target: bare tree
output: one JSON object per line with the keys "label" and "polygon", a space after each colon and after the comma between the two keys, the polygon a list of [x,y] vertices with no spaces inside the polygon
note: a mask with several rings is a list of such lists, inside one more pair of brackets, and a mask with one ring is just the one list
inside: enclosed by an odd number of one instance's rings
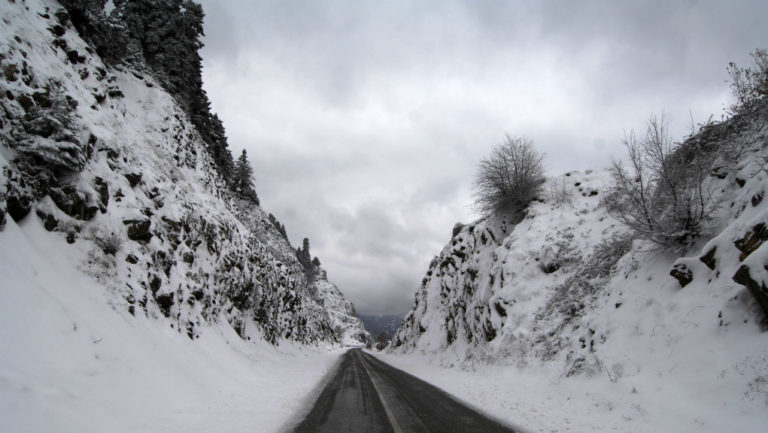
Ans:
{"label": "bare tree", "polygon": [[731,78],[730,86],[736,101],[730,108],[731,112],[737,113],[754,109],[760,101],[764,100],[768,94],[768,51],[764,49],[757,49],[752,54],[754,62],[754,68],[740,68],[734,62],[730,62],[728,68],[728,72]]}
{"label": "bare tree", "polygon": [[668,249],[686,248],[701,234],[705,224],[717,206],[710,188],[708,172],[711,166],[711,156],[703,154],[693,156],[688,153],[676,152],[676,147],[670,140],[665,120],[663,115],[649,118],[645,134],[638,138],[632,131],[623,142],[628,150],[629,170],[620,162],[614,159],[611,170],[616,184],[606,200],[609,210],[623,223],[632,229],[640,236]]}
{"label": "bare tree", "polygon": [[544,180],[543,155],[535,151],[531,140],[521,137],[514,138],[508,135],[505,142],[495,147],[487,158],[481,160],[474,184],[476,205],[478,209],[485,213],[522,211],[536,197]]}

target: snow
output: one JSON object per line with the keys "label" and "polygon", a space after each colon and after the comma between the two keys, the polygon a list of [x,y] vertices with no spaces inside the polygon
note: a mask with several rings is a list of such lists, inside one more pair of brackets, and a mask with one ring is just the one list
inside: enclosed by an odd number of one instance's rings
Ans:
{"label": "snow", "polygon": [[44,231],[36,220],[30,219],[20,227],[10,219],[4,228],[2,244],[14,248],[0,248],[0,339],[4,347],[0,354],[0,413],[5,431],[22,432],[161,432],[176,431],[199,432],[222,431],[232,432],[277,431],[308,403],[307,397],[338,359],[343,350],[329,346],[315,348],[283,342],[278,348],[262,342],[245,342],[223,321],[216,327],[209,328],[195,342],[169,327],[167,322],[132,316],[123,310],[108,307],[110,300],[102,286],[75,270],[69,258],[78,246],[52,242],[50,233]]}

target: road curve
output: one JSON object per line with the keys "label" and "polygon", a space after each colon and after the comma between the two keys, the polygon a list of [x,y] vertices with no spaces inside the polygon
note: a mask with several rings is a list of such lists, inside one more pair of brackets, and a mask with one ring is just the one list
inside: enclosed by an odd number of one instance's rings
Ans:
{"label": "road curve", "polygon": [[345,353],[338,369],[332,379],[321,393],[307,417],[295,428],[294,433],[419,433],[423,432],[444,433],[515,433],[511,429],[496,422],[457,401],[441,390],[409,374],[395,368],[358,349],[352,349]]}

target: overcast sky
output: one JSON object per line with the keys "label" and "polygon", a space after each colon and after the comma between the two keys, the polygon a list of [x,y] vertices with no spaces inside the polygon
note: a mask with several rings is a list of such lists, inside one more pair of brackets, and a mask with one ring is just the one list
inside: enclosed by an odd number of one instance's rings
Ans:
{"label": "overcast sky", "polygon": [[362,313],[402,313],[408,310],[428,264],[448,241],[455,221],[470,222],[479,216],[472,207],[471,185],[477,162],[508,134],[529,137],[544,154],[548,174],[607,166],[612,155],[621,157],[624,131],[642,128],[649,115],[664,108],[676,139],[688,132],[691,118],[700,123],[712,115],[719,119],[730,100],[726,68],[729,61],[749,66],[753,49],[768,47],[767,1],[561,1],[302,1],[202,0],[205,13],[204,86],[223,121],[234,153],[247,149],[255,170],[255,183],[263,208],[283,221],[294,246],[309,236],[312,254],[318,256],[332,279]]}

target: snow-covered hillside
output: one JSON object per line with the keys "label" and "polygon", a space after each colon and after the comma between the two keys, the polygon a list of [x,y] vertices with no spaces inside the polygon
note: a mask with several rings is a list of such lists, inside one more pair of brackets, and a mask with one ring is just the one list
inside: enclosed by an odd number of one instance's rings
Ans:
{"label": "snow-covered hillside", "polygon": [[318,266],[309,271],[295,258],[297,253],[267,214],[251,199],[233,194],[219,178],[204,141],[178,104],[147,71],[107,66],[79,36],[65,10],[53,0],[1,1],[2,26],[0,41],[0,270],[0,413],[4,431],[275,431],[307,402],[303,400],[335,362],[341,344],[361,344],[369,339],[354,309]]}
{"label": "snow-covered hillside", "polygon": [[276,346],[259,339],[242,340],[222,316],[218,323],[206,326],[194,341],[168,326],[168,322],[143,315],[131,316],[101,284],[77,269],[79,257],[71,252],[76,245],[51,241],[51,235],[32,217],[18,224],[9,219],[0,235],[0,343],[0,416],[3,432],[25,433],[54,432],[90,433],[108,432],[276,432],[289,422],[311,401],[313,389],[334,366],[341,352],[337,345],[307,346],[288,341]]}
{"label": "snow-covered hillside", "polygon": [[[75,31],[65,10],[52,1],[2,2],[3,36],[0,47],[3,74],[0,84],[2,92],[2,173],[0,195],[4,215],[18,222],[41,224],[49,233],[49,242],[71,244],[67,252],[81,270],[100,282],[109,293],[112,308],[135,316],[164,317],[172,327],[196,339],[204,327],[223,318],[245,339],[258,338],[273,342],[283,339],[304,343],[334,342],[363,331],[360,321],[338,321],[337,314],[347,314],[352,307],[331,283],[311,284],[292,247],[269,220],[266,214],[251,201],[237,198],[222,184],[199,134],[178,105],[149,74],[127,69],[107,67]],[[1,242],[4,248],[16,247],[8,242]]]}
{"label": "snow-covered hillside", "polygon": [[[418,367],[424,358],[444,366],[461,366],[463,370],[487,370],[489,374],[427,374],[435,383],[504,418],[537,431],[595,431],[606,426],[623,431],[763,431],[768,420],[768,337],[765,312],[747,288],[733,280],[741,266],[739,282],[749,282],[756,294],[766,288],[764,226],[768,212],[768,201],[762,200],[768,187],[768,108],[710,126],[686,143],[695,152],[716,152],[718,157],[712,172],[714,195],[722,201],[707,236],[681,256],[662,251],[645,241],[633,240],[630,232],[611,217],[601,199],[612,185],[608,171],[571,172],[548,180],[539,199],[530,206],[524,219],[514,224],[502,218],[487,218],[455,229],[451,241],[433,261],[415,297],[415,303],[391,343],[390,354],[411,354],[411,358],[392,361],[421,374],[431,369]],[[592,409],[585,418],[566,410],[575,425],[532,416],[531,412],[556,411],[571,399],[586,399]],[[672,268],[685,285],[669,275]],[[527,388],[523,395],[516,384]]]}

